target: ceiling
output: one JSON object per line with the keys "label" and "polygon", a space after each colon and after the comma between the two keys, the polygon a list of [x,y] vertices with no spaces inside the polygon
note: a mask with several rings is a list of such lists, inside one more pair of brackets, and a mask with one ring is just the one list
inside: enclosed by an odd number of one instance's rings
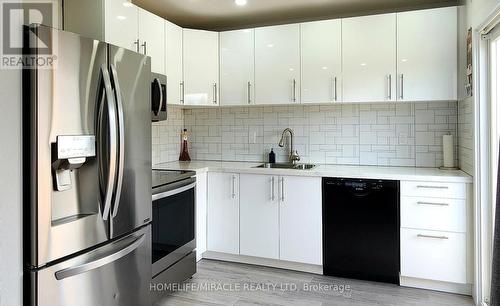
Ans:
{"label": "ceiling", "polygon": [[237,6],[233,0],[131,0],[137,5],[183,27],[220,31],[227,30],[261,26],[343,17],[355,16],[378,13],[400,11],[423,8],[457,5],[458,0],[248,0],[248,4],[244,6]]}

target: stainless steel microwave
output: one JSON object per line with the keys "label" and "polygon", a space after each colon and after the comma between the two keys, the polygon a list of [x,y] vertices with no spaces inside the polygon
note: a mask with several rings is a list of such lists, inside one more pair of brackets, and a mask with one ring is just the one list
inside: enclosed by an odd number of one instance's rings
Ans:
{"label": "stainless steel microwave", "polygon": [[152,72],[151,91],[151,107],[152,121],[155,122],[162,121],[167,119],[167,96],[166,85],[167,79],[165,75],[157,74]]}

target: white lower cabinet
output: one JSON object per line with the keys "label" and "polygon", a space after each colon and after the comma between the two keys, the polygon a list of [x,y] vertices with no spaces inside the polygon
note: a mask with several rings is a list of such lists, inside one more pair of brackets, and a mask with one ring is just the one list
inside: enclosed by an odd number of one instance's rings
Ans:
{"label": "white lower cabinet", "polygon": [[465,233],[442,232],[416,229],[411,229],[401,228],[401,275],[403,276],[440,281],[458,283],[467,283],[466,244],[466,237]]}
{"label": "white lower cabinet", "polygon": [[207,173],[201,173],[196,175],[196,192],[195,196],[196,202],[196,225],[195,229],[196,237],[196,260],[198,261],[202,259],[202,255],[207,249],[207,236],[206,232],[207,226]]}
{"label": "white lower cabinet", "polygon": [[322,235],[321,178],[316,178],[293,176],[277,176],[246,174],[240,174],[240,254],[316,265],[322,265]]}
{"label": "white lower cabinet", "polygon": [[279,259],[280,230],[279,229],[279,209],[277,191],[278,176],[247,174],[240,174],[241,189],[240,196],[240,254],[245,255],[275,259]]}
{"label": "white lower cabinet", "polygon": [[239,174],[231,173],[209,173],[208,178],[208,207],[207,246],[208,250],[213,251],[232,254],[239,254],[239,219],[240,215],[239,206]]}
{"label": "white lower cabinet", "polygon": [[[456,284],[468,284],[468,268],[469,264],[468,253],[467,214],[467,185],[463,183],[429,182],[403,182],[401,184],[401,230],[400,234],[401,268],[401,276],[405,278],[419,279],[426,281],[444,282]],[[437,285],[436,290],[444,290]]]}
{"label": "white lower cabinet", "polygon": [[322,195],[321,178],[317,177],[309,177],[288,176],[280,178],[280,221],[279,225],[280,233],[280,259],[283,260],[318,265],[322,265]]}

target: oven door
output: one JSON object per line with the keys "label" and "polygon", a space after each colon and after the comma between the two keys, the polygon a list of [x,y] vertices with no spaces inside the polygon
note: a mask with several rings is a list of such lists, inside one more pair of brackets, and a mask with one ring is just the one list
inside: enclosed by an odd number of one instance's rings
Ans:
{"label": "oven door", "polygon": [[157,275],[179,260],[192,252],[196,248],[195,237],[195,191],[196,181],[194,177],[189,179],[167,185],[153,191],[153,214],[152,251],[153,277]]}

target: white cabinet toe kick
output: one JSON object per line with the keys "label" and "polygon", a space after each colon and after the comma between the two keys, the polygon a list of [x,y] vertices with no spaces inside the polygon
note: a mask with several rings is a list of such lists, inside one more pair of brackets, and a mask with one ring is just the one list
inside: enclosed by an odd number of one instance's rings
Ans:
{"label": "white cabinet toe kick", "polygon": [[[209,172],[207,182],[207,195],[206,250],[202,250],[204,258],[281,268],[319,274],[323,274],[322,190],[321,177],[219,172]],[[471,184],[465,183],[400,181],[400,285],[404,286],[470,295],[473,281],[472,261],[471,208]]]}

